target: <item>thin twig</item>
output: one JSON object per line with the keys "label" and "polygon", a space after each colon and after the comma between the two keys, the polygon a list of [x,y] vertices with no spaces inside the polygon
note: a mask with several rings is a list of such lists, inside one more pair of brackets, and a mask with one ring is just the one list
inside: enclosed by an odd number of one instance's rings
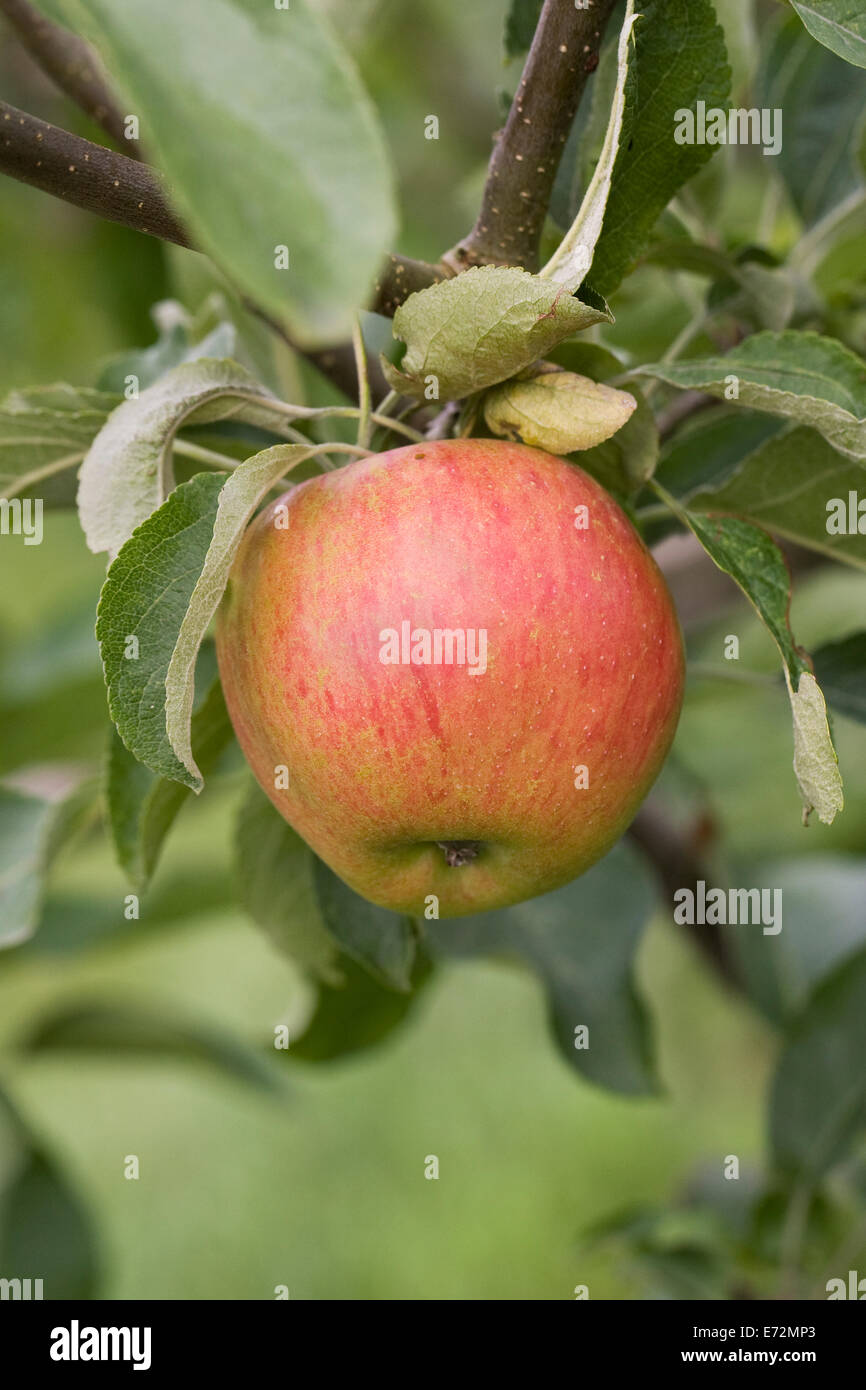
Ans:
{"label": "thin twig", "polygon": [[767,673],[719,667],[710,663],[690,661],[687,668],[687,675],[689,679],[693,678],[745,684],[758,688],[778,688],[779,679]]}
{"label": "thin twig", "polygon": [[656,423],[660,438],[664,441],[674,432],[683,421],[718,403],[715,397],[695,391],[685,391],[675,397],[671,403],[660,412],[656,419]]}
{"label": "thin twig", "polygon": [[376,424],[401,435],[414,442],[424,442],[425,437],[423,433],[409,426],[392,416],[384,416],[374,411],[370,417],[371,421]]}
{"label": "thin twig", "polygon": [[[660,360],[667,364],[675,362],[694,339],[707,329],[707,326],[713,315],[708,313],[705,305],[700,304],[693,315],[671,342]],[[644,385],[644,395],[647,401],[651,403],[653,396],[662,388],[662,381],[657,378]]]}
{"label": "thin twig", "polygon": [[561,156],[588,78],[598,65],[600,43],[617,0],[591,0],[581,9],[566,0],[545,0],[527,61],[503,131],[497,137],[489,166],[480,212],[473,231],[442,259],[456,271],[486,263],[518,265],[537,270],[540,238]]}
{"label": "thin twig", "polygon": [[[655,870],[667,901],[673,911],[674,895],[679,890],[688,889],[694,892],[698,883],[714,884],[715,874],[712,866],[707,860],[703,842],[711,838],[711,827],[704,816],[685,831],[681,831],[655,798],[651,797],[639,810],[628,832],[629,836],[647,856]],[[691,939],[722,981],[730,987],[742,988],[742,984],[729,952],[727,943],[718,925],[706,924],[696,929],[686,928]]]}
{"label": "thin twig", "polygon": [[361,329],[360,319],[356,317],[353,326],[352,342],[358,385],[359,415],[358,420],[357,443],[364,447],[369,447],[371,422],[371,399],[370,386],[367,368],[367,357]]}
{"label": "thin twig", "polygon": [[433,441],[446,439],[452,434],[453,428],[459,416],[461,407],[458,401],[449,401],[445,405],[428,424],[424,432],[426,439]]}
{"label": "thin twig", "polygon": [[[249,401],[291,419],[314,421],[329,418],[360,419],[362,413],[360,407],[333,405],[321,407],[310,407],[293,404],[271,397],[260,397],[250,396]],[[390,416],[385,416],[377,412],[371,412],[369,418],[373,423],[394,431],[415,442],[423,442],[425,437],[422,433]],[[362,452],[370,452],[367,448]]]}
{"label": "thin twig", "polygon": [[374,311],[386,317],[391,317],[410,295],[451,277],[457,272],[447,263],[432,264],[390,253],[383,264],[374,287],[369,307]]}
{"label": "thin twig", "polygon": [[866,202],[866,189],[861,185],[835,206],[802,236],[792,250],[789,265],[797,269],[804,278],[810,277],[819,265],[827,249],[830,237],[846,219]]}
{"label": "thin twig", "polygon": [[198,445],[191,441],[175,439],[172,445],[173,452],[218,469],[233,469],[238,466],[239,460],[206,447]]}
{"label": "thin twig", "polygon": [[668,520],[671,514],[669,509],[664,503],[658,503],[637,508],[635,512],[635,520],[642,526],[661,520]]}
{"label": "thin twig", "polygon": [[49,19],[26,0],[0,0],[0,11],[13,29],[19,41],[56,85],[105,131],[130,157],[141,158],[137,142],[126,136],[126,121],[102,73],[96,54],[84,40]]}
{"label": "thin twig", "polygon": [[[393,389],[389,389],[385,396],[380,401],[377,408],[379,413],[384,416],[391,416],[394,409],[402,399],[399,393]],[[414,403],[410,403],[409,408],[411,408]]]}
{"label": "thin twig", "polygon": [[704,331],[712,315],[707,311],[706,307],[702,302],[697,308],[693,315],[671,342],[662,356],[661,361],[667,364],[675,362],[689,345]]}

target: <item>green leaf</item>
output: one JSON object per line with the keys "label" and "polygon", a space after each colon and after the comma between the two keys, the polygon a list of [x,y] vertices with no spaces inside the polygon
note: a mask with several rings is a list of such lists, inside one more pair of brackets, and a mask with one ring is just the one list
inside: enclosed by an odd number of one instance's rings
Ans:
{"label": "green leaf", "polygon": [[147,347],[122,353],[110,359],[104,366],[98,383],[101,389],[123,395],[127,389],[129,377],[134,377],[140,391],[152,385],[169,371],[185,363],[205,358],[235,359],[237,347],[237,332],[233,322],[221,321],[207,334],[195,341],[190,337],[190,323],[185,310],[175,301],[162,301],[153,311],[158,330],[157,340]]}
{"label": "green leaf", "polygon": [[177,1061],[203,1063],[242,1083],[273,1094],[285,1094],[285,1085],[279,1070],[270,1060],[248,1045],[204,1023],[157,1012],[134,1003],[118,1004],[89,1001],[62,1005],[39,1021],[21,1042],[21,1049],[30,1055],[56,1053],[66,1061],[72,1061],[77,1053],[106,1055],[113,1061],[124,1057],[165,1058]]}
{"label": "green leaf", "polygon": [[119,910],[117,893],[106,896],[105,890],[56,886],[48,895],[37,935],[23,948],[24,958],[62,959],[77,956],[96,945],[105,944],[136,949],[143,931],[148,934],[176,926],[182,929],[190,920],[225,914],[233,898],[233,886],[225,856],[213,855],[210,861],[195,856],[187,862],[180,855],[172,870],[161,875],[149,892],[146,910],[141,913],[144,928],[136,918],[127,918],[124,910]]}
{"label": "green leaf", "polygon": [[5,1271],[16,1271],[26,1278],[35,1270],[43,1282],[43,1298],[51,1300],[89,1300],[96,1297],[100,1276],[100,1265],[96,1238],[90,1214],[77,1194],[49,1155],[43,1151],[31,1150],[23,1167],[5,1193],[0,1218],[0,1266]]}
{"label": "green leaf", "polygon": [[[712,499],[744,467],[752,454],[786,427],[778,418],[747,410],[732,411],[725,407],[714,406],[682,425],[664,447],[656,473],[657,481],[682,502],[690,503],[705,492]],[[720,505],[713,510],[724,511],[725,507]],[[732,507],[732,511],[742,511],[740,507]]]}
{"label": "green leaf", "polygon": [[275,484],[298,464],[322,450],[322,446],[279,445],[253,456],[231,474],[200,474],[175,490],[126,542],[110,569],[100,599],[97,624],[112,717],[128,750],[152,771],[199,791],[204,783],[190,744],[196,658],[202,641],[219,604],[243,531],[259,504]]}
{"label": "green leaf", "polygon": [[117,403],[116,396],[102,392],[62,385],[15,391],[8,395],[0,408],[0,497],[11,497],[44,483],[67,470],[77,469],[91,444]]}
{"label": "green leaf", "polygon": [[812,672],[804,672],[797,683],[793,682],[786,669],[785,673],[792,710],[794,737],[794,769],[804,802],[804,824],[814,808],[822,822],[830,824],[844,805],[841,776],[829,726],[825,698]]}
{"label": "green leaf", "polygon": [[191,775],[179,760],[167,731],[165,682],[168,668],[212,539],[220,495],[229,475],[202,473],[176,489],[167,500],[127,541],[109,570],[98,608],[97,628],[108,690],[110,714],[125,744],[133,756],[159,775],[173,777],[198,790],[202,779]]}
{"label": "green leaf", "polygon": [[861,0],[791,0],[792,6],[799,15],[810,34],[822,44],[847,62],[862,68],[866,67],[866,9]]}
{"label": "green leaf", "polygon": [[[435,951],[457,956],[508,955],[524,961],[539,975],[547,993],[551,1027],[563,1058],[594,1083],[629,1094],[647,1094],[657,1091],[647,1016],[632,979],[635,952],[656,905],[655,885],[639,854],[623,840],[598,864],[566,887],[516,906],[478,916],[441,921],[430,934],[430,945]],[[578,1048],[576,1030],[583,1024],[588,1030],[588,1046]]]}
{"label": "green leaf", "polygon": [[[0,1198],[0,1268],[5,1279],[41,1279],[44,1300],[89,1300],[97,1297],[101,1266],[90,1213],[51,1156],[39,1142],[7,1097],[0,1091],[0,1111],[10,1116],[24,1159]],[[31,1283],[31,1297],[37,1297]]]}
{"label": "green leaf", "polygon": [[784,1170],[799,1172],[808,1179],[818,1179],[843,1156],[866,1122],[866,1070],[862,1064],[866,1048],[866,950],[851,958],[818,987],[792,1027],[775,1076],[770,1105],[770,1128],[775,1159]]}
{"label": "green leaf", "polygon": [[531,374],[525,373],[489,391],[483,401],[485,423],[493,434],[527,444],[556,455],[564,455],[591,448],[608,439],[624,426],[638,405],[635,398],[625,392],[594,382],[591,378],[556,368],[550,363]]}
{"label": "green leaf", "polygon": [[24,793],[9,786],[0,785],[0,949],[17,945],[29,938],[37,929],[41,912],[47,874],[56,855],[68,840],[72,838],[93,808],[96,790],[91,782],[81,782],[56,799]]}
{"label": "green leaf", "polygon": [[544,0],[511,0],[505,22],[504,41],[506,56],[511,59],[515,58],[528,51],[531,46]]}
{"label": "green leaf", "polygon": [[831,706],[840,713],[866,724],[866,631],[859,631],[840,641],[824,645],[815,652],[813,657],[815,672]]}
{"label": "green leaf", "polygon": [[619,1256],[625,1278],[630,1281],[637,1274],[645,1288],[647,1298],[681,1300],[723,1300],[729,1296],[732,1240],[729,1224],[716,1212],[703,1207],[657,1208],[645,1206],[632,1206],[616,1212],[582,1233],[584,1248],[607,1248],[614,1257]]}
{"label": "green leaf", "polygon": [[549,214],[555,225],[564,232],[573,223],[601,156],[608,130],[618,75],[618,37],[611,23],[603,38],[599,53],[599,63],[583,96],[564,147],[551,198]]}
{"label": "green leaf", "polygon": [[864,186],[859,156],[860,133],[866,100],[866,85],[858,71],[826,49],[815,44],[793,14],[785,17],[766,47],[753,98],[756,106],[784,111],[784,137],[779,155],[766,162],[775,164],[806,227],[814,224]]}
{"label": "green leaf", "polygon": [[[116,730],[112,729],[106,765],[106,799],[113,840],[118,861],[140,892],[146,887],[157,865],[164,841],[178,813],[190,794],[190,788],[178,782],[158,776],[136,759],[126,748]],[[193,757],[204,778],[208,777],[234,736],[219,680],[215,680],[191,720],[191,742]]]}
{"label": "green leaf", "polygon": [[243,906],[252,918],[266,933],[277,949],[313,975],[331,984],[339,984],[342,977],[336,961],[338,952],[336,940],[326,928],[319,905],[313,876],[314,856],[308,846],[283,818],[256,783],[251,783],[239,816],[236,839],[238,868]]}
{"label": "green leaf", "polygon": [[459,399],[504,381],[545,355],[558,343],[595,323],[613,320],[607,308],[588,305],[551,283],[518,268],[485,266],[475,268],[410,296],[394,315],[393,334],[407,344],[399,369],[381,357],[386,378],[394,389],[417,399]]}
{"label": "green leaf", "polygon": [[420,992],[432,974],[431,962],[420,952],[413,968],[412,993],[399,993],[380,984],[370,972],[345,955],[340,957],[340,972],[344,981],[338,986],[320,988],[318,1003],[308,1027],[299,1039],[290,1043],[289,1057],[311,1062],[331,1061],[376,1045],[403,1023],[413,1008]]}
{"label": "green leaf", "polygon": [[689,526],[717,566],[732,577],[745,594],[772,635],[780,651],[791,704],[794,734],[794,769],[803,802],[804,824],[814,809],[823,823],[831,823],[844,804],[837,758],[829,728],[824,699],[804,653],[795,643],[789,625],[790,575],[782,553],[767,533],[738,518],[718,516],[703,517],[692,511],[685,511],[656,483],[659,492],[679,516]]}
{"label": "green leaf", "polygon": [[375,905],[360,897],[340,879],[318,858],[314,857],[313,878],[321,915],[327,929],[343,951],[370,972],[378,982],[392,990],[407,993],[411,988],[411,976],[417,948],[418,932],[412,919]]}
{"label": "green leaf", "polygon": [[625,91],[632,49],[631,36],[635,21],[634,0],[627,0],[625,15],[619,38],[617,54],[617,76],[611,102],[609,120],[600,155],[576,218],[552,257],[540,272],[541,277],[551,279],[553,283],[564,285],[573,291],[579,287],[589,270],[602,229],[616,161],[619,153],[625,108]]}
{"label": "green leaf", "polygon": [[170,371],[134,399],[125,400],[115,409],[92,444],[81,469],[78,498],[80,520],[89,548],[96,553],[108,551],[112,559],[136,528],[163,503],[173,487],[171,456],[176,432],[183,426],[237,418],[283,433],[287,423],[274,397],[274,409],[269,405],[270,393],[238,363],[205,359],[185,364]]}
{"label": "green leaf", "polygon": [[[698,512],[732,512],[797,543],[855,567],[866,568],[866,546],[860,533],[828,533],[828,504],[840,500],[848,517],[849,495],[863,488],[863,469],[833,449],[817,431],[800,427],[778,430],[750,450],[748,439],[759,440],[755,430],[732,432],[724,443],[724,430],[718,430],[719,449],[705,454],[703,479],[712,485],[691,491],[688,505]],[[696,432],[686,447],[692,456],[705,445],[711,446],[713,430]],[[668,486],[669,469],[663,464],[658,473],[659,481]],[[726,458],[732,462],[726,478],[721,462]],[[738,442],[742,453],[738,460],[734,457]],[[747,416],[727,416],[730,422]],[[713,459],[717,476],[712,477]]]}
{"label": "green leaf", "polygon": [[749,993],[774,1023],[781,1024],[803,1006],[813,989],[845,959],[866,948],[866,913],[862,910],[866,895],[866,859],[852,856],[814,854],[800,860],[792,859],[763,863],[737,875],[737,881],[757,883],[781,892],[783,907],[783,930],[776,935],[766,935],[752,926],[734,927],[738,956],[744,970]]}
{"label": "green leaf", "polygon": [[49,833],[56,808],[48,801],[0,787],[0,944],[4,947],[15,945],[28,938],[36,930],[43,895]]}
{"label": "green leaf", "polygon": [[[195,241],[252,298],[286,320],[294,335],[307,346],[332,343],[349,334],[354,314],[368,296],[382,257],[393,241],[396,222],[390,172],[377,118],[354,66],[325,20],[304,0],[294,0],[286,10],[254,0],[148,0],[146,7],[130,7],[126,0],[64,0],[72,23],[83,23],[141,125],[141,140],[167,178],[172,198]],[[288,248],[290,268],[278,269],[280,246]]]}
{"label": "green leaf", "polygon": [[866,462],[866,363],[837,341],[812,333],[789,331],[781,333],[765,332],[749,337],[723,357],[647,365],[635,369],[637,373],[649,375],[683,389],[698,390],[807,425],[819,431],[837,450],[860,462]]}
{"label": "green leaf", "polygon": [[611,295],[642,252],[657,218],[678,190],[711,158],[717,147],[707,144],[676,144],[673,138],[678,110],[694,110],[699,98],[709,107],[727,107],[730,87],[730,74],[724,40],[711,0],[643,0],[634,33],[635,50],[626,87],[627,107],[600,237],[596,246],[589,281],[600,294]]}
{"label": "green leaf", "polygon": [[[626,380],[628,393],[636,402],[636,408],[623,426],[609,439],[591,449],[582,452],[576,462],[598,479],[609,490],[625,496],[652,476],[659,456],[659,438],[654,415],[639,387],[633,380]],[[565,368],[602,382],[616,376],[621,383],[627,368],[613,353],[596,344],[580,341],[562,343],[552,352],[552,360]]]}

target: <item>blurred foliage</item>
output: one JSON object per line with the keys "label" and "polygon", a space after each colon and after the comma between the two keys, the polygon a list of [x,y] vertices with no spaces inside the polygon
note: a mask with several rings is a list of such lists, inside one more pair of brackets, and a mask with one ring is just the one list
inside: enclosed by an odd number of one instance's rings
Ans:
{"label": "blurred foliage", "polygon": [[[677,743],[658,795],[676,810],[687,786],[716,832],[716,851],[732,881],[782,887],[787,917],[779,938],[731,927],[731,948],[749,998],[722,989],[659,907],[649,872],[626,845],[568,890],[464,925],[432,924],[415,961],[411,996],[372,976],[366,939],[344,937],[335,975],[316,988],[287,958],[271,901],[245,904],[268,935],[249,924],[229,845],[249,784],[236,753],[216,756],[205,796],[156,805],[146,865],[153,881],[140,901],[116,864],[105,827],[89,814],[55,857],[37,935],[0,958],[0,1175],[0,1274],[45,1275],[47,1297],[268,1298],[284,1283],[294,1298],[559,1299],[584,1282],[594,1298],[824,1297],[825,1281],[865,1258],[862,1071],[866,757],[861,656],[866,574],[825,562],[807,569],[798,551],[792,628],[825,673],[847,802],[833,826],[798,825],[785,693],[770,635],[735,589],[686,633],[691,675]],[[772,46],[803,55],[805,78],[777,96],[797,137],[779,165],[752,149],[723,149],[680,194],[658,237],[716,250],[712,267],[648,257],[616,292],[616,322],[586,335],[608,368],[661,360],[682,333],[685,358],[712,355],[735,341],[744,311],[744,265],[773,276],[783,260],[795,327],[823,329],[857,352],[866,346],[862,181],[856,132],[866,98],[841,59],[804,41],[798,21],[769,4],[719,0],[736,93],[745,103],[766,79]],[[9,182],[0,189],[0,382],[4,390],[61,380],[116,392],[130,370],[148,380],[212,332],[273,390],[316,404],[334,400],[333,389],[246,313],[204,259],[96,220]],[[473,222],[491,138],[520,74],[505,47],[522,50],[534,3],[436,0],[315,0],[353,52],[382,119],[398,179],[404,221],[397,250],[433,260]],[[105,691],[92,624],[105,564],[86,550],[72,511],[48,513],[43,547],[0,543],[0,774],[38,809],[30,859],[48,858],[48,810],[100,768],[106,755]],[[11,42],[0,50],[0,79],[7,99],[84,134],[94,134]],[[583,110],[568,146],[553,211],[580,200],[600,133]],[[705,459],[710,479],[768,436],[768,418],[742,414],[734,455]],[[267,441],[214,424],[188,438],[240,458]],[[810,177],[817,139],[839,127],[845,137],[817,204]],[[591,1013],[604,1041],[588,1066],[570,1044],[575,1007]],[[416,945],[401,928],[393,943],[401,984]],[[269,869],[300,874],[294,845],[282,843]],[[852,204],[837,226],[821,226],[832,191]],[[240,853],[260,853],[267,826],[251,819]],[[691,590],[714,592],[709,560],[688,572]],[[730,633],[741,642],[736,673],[722,657]],[[429,113],[440,117],[439,141],[421,138]],[[364,330],[383,347],[390,327],[370,320]],[[440,1158],[440,1181],[424,1181],[429,1154]],[[124,1178],[127,1155],[140,1158],[140,1180]],[[584,917],[583,955],[568,938]],[[344,911],[331,884],[331,927]],[[723,1176],[731,1155],[742,1167],[737,1181]],[[676,475],[676,443],[660,466]],[[157,864],[164,824],[177,819]],[[654,384],[653,408],[673,398]]]}

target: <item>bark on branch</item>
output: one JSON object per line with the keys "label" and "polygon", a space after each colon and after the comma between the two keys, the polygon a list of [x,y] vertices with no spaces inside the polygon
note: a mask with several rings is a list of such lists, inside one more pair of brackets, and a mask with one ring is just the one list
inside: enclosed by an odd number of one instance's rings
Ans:
{"label": "bark on branch", "polygon": [[578,8],[569,0],[545,0],[528,58],[504,128],[496,137],[478,219],[471,233],[443,258],[456,272],[478,264],[521,265],[531,271],[537,270],[540,239],[559,163],[588,78],[597,66],[602,36],[617,0],[587,0],[586,8]]}
{"label": "bark on branch", "polygon": [[393,317],[396,310],[411,294],[453,276],[454,270],[444,263],[436,264],[413,260],[391,253],[384,262],[375,286],[369,308],[387,317]]}
{"label": "bark on branch", "polygon": [[184,247],[191,245],[186,232],[170,207],[161,180],[150,167],[50,124],[0,101],[0,171],[101,217]]}
{"label": "bark on branch", "polygon": [[20,42],[47,75],[131,157],[140,159],[140,151],[136,142],[126,138],[124,118],[104,77],[95,53],[84,40],[50,20],[26,0],[0,0],[0,9]]}

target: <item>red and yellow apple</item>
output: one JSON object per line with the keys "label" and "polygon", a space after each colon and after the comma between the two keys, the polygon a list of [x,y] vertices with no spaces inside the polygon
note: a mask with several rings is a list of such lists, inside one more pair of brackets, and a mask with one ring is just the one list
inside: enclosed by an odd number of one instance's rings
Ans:
{"label": "red and yellow apple", "polygon": [[553,889],[585,871],[620,837],[659,771],[674,736],[683,690],[683,645],[671,597],[656,564],[617,503],[581,468],[531,448],[499,441],[463,440],[409,445],[303,482],[261,512],[244,536],[219,615],[217,649],[228,709],[246,758],[275,807],[334,871],[365,898],[389,908],[422,916],[434,896],[442,918],[498,908]]}

